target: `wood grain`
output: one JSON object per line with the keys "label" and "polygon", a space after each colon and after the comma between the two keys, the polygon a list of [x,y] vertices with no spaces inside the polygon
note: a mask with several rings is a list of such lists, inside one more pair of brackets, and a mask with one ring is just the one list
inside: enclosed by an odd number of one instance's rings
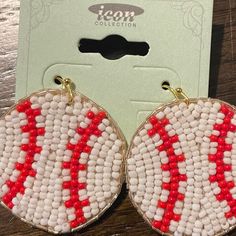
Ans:
{"label": "wood grain", "polygon": [[[212,48],[212,55],[210,81],[210,93],[211,97],[216,97],[236,105],[236,0],[215,0],[214,9],[214,16]],[[2,114],[14,101],[15,73],[16,67],[18,27],[19,15],[19,0],[1,0],[0,5],[0,113]],[[137,213],[130,202],[127,195],[127,191],[124,185],[121,195],[112,208],[96,223],[83,230],[80,234],[76,233],[73,235],[90,236],[119,236],[134,235],[138,236],[149,235],[156,235]],[[34,236],[44,236],[49,234],[37,229],[32,228],[26,224],[12,217],[8,211],[0,207],[0,236],[21,236],[25,235]],[[236,236],[236,231],[229,234]]]}

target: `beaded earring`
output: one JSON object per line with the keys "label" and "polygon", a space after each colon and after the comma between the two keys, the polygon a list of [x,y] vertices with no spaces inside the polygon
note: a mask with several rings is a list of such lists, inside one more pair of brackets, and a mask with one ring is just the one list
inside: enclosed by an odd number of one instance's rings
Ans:
{"label": "beaded earring", "polygon": [[235,107],[217,99],[189,99],[182,89],[174,89],[169,86],[163,86],[175,95],[176,100],[155,110],[139,128],[133,137],[128,153],[126,167],[127,181],[131,200],[138,211],[152,228],[163,235],[184,235],[191,236],[223,235],[234,228],[236,224],[236,113]]}
{"label": "beaded earring", "polygon": [[95,103],[83,95],[74,93],[72,80],[57,77],[57,81],[61,83],[63,89],[53,90],[46,90],[35,93],[20,101],[7,112],[0,120],[0,196],[1,204],[23,221],[43,230],[56,234],[73,232],[85,227],[99,218],[111,205],[119,195],[124,178],[124,166],[123,162],[127,147],[125,139],[121,131],[108,113]]}

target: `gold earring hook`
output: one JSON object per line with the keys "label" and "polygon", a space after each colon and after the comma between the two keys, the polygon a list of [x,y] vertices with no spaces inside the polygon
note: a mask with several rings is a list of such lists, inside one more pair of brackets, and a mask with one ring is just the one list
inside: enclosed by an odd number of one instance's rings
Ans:
{"label": "gold earring hook", "polygon": [[188,96],[184,93],[182,88],[179,88],[175,89],[168,85],[162,85],[162,89],[163,88],[170,91],[174,96],[176,99],[177,100],[184,100],[187,105],[191,104],[190,103],[190,100]]}
{"label": "gold earring hook", "polygon": [[68,96],[68,104],[71,105],[74,103],[74,99],[75,95],[73,87],[73,83],[71,79],[67,78],[65,78],[65,79],[60,76],[56,76],[55,80],[57,80],[61,83],[62,87],[66,92]]}

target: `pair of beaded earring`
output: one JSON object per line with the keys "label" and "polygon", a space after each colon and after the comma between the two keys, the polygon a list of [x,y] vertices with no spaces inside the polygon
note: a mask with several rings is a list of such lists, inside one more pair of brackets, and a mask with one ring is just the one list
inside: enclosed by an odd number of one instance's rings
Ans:
{"label": "pair of beaded earring", "polygon": [[213,99],[189,99],[181,89],[176,89],[166,86],[176,97],[175,101],[160,107],[139,127],[132,140],[128,152],[125,139],[120,129],[108,113],[98,105],[83,95],[74,93],[72,80],[56,77],[63,86],[63,90],[46,90],[35,93],[20,101],[7,112],[0,120],[0,194],[1,204],[12,211],[14,215],[27,223],[44,230],[56,234],[73,232],[85,227],[100,217],[111,205],[119,195],[124,179],[124,170],[126,170],[126,179],[129,189],[131,200],[138,211],[151,226],[154,230],[165,235],[221,235],[232,229],[236,223],[236,111],[234,107],[221,101]]}

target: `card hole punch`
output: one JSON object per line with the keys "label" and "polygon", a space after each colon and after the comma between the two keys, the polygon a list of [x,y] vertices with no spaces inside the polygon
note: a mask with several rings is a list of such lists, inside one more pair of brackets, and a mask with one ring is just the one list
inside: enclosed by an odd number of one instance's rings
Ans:
{"label": "card hole punch", "polygon": [[163,90],[168,90],[167,86],[168,87],[170,87],[170,85],[169,81],[164,81],[161,86]]}
{"label": "card hole punch", "polygon": [[79,51],[82,53],[99,53],[105,58],[109,60],[116,60],[121,58],[127,55],[138,56],[145,56],[149,53],[150,47],[148,43],[146,42],[132,42],[127,40],[123,37],[119,35],[110,35],[101,40],[90,39],[86,38],[81,39],[79,43]]}

